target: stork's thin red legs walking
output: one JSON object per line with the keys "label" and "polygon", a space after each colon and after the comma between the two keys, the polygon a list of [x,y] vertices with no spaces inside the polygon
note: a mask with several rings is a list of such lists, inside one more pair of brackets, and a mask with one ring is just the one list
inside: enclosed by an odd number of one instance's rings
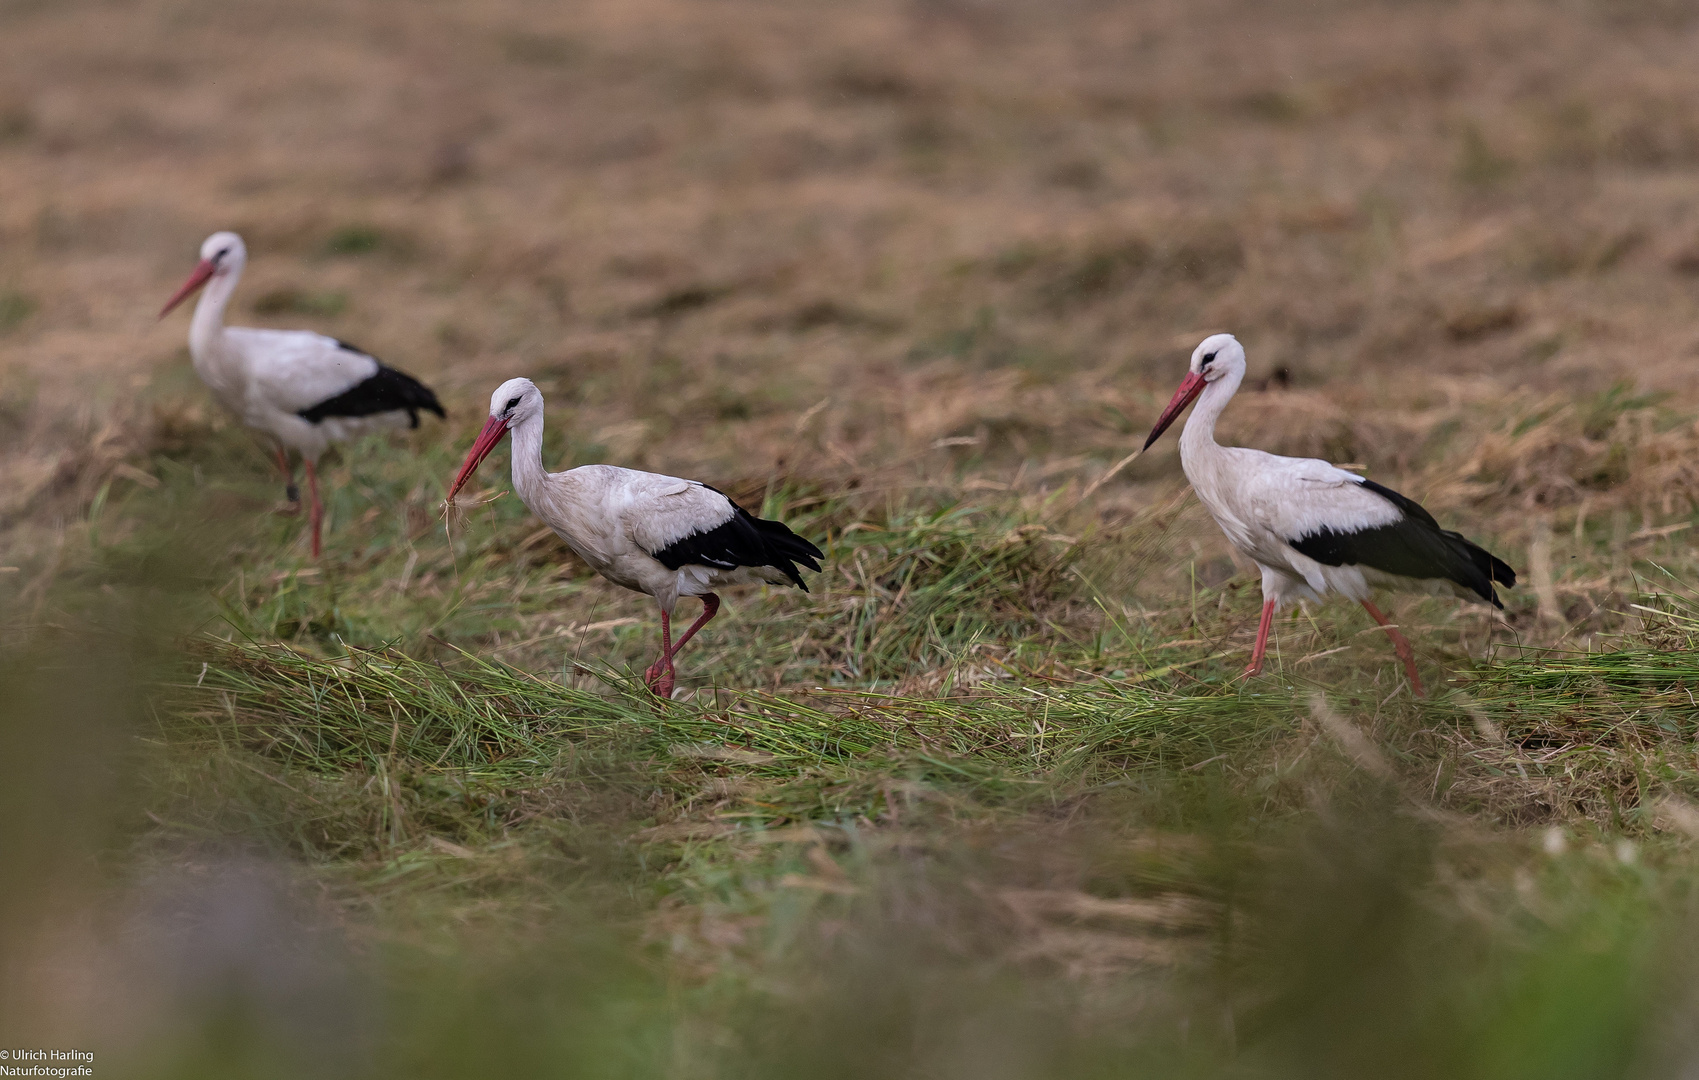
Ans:
{"label": "stork's thin red legs walking", "polygon": [[1270,634],[1275,605],[1275,601],[1266,601],[1263,607],[1252,658],[1244,673],[1245,677],[1253,677],[1261,673],[1268,640]]}
{"label": "stork's thin red legs walking", "polygon": [[721,605],[720,599],[715,593],[701,594],[704,611],[676,641],[670,641],[670,618],[666,613],[662,613],[662,631],[663,653],[645,672],[645,683],[659,696],[670,697],[673,684],[673,659],[686,643],[716,615]]}
{"label": "stork's thin red legs walking", "polygon": [[287,502],[294,505],[285,512],[292,514],[299,512],[300,495],[298,487],[295,482],[293,470],[289,461],[287,450],[279,445],[275,450],[275,458],[285,480],[286,488],[285,494]]}
{"label": "stork's thin red legs walking", "polygon": [[1412,647],[1390,620],[1370,602],[1365,600],[1362,605],[1381,627],[1385,629],[1391,639],[1397,655],[1402,661],[1413,690],[1417,697],[1426,697],[1416,666]]}
{"label": "stork's thin red legs walking", "polygon": [[316,464],[309,458],[305,463],[305,470],[309,486],[310,497],[311,547],[312,555],[316,560],[321,554],[321,536],[323,512],[316,472]]}
{"label": "stork's thin red legs walking", "polygon": [[700,596],[704,606],[704,611],[679,639],[672,646],[670,654],[675,657],[685,644],[717,614],[721,603],[720,598],[714,593],[705,593]]}
{"label": "stork's thin red legs walking", "polygon": [[661,627],[662,649],[661,654],[653,664],[645,671],[644,682],[659,697],[670,698],[674,685],[674,672],[672,657],[676,649],[670,639],[670,616],[664,610],[661,614]]}

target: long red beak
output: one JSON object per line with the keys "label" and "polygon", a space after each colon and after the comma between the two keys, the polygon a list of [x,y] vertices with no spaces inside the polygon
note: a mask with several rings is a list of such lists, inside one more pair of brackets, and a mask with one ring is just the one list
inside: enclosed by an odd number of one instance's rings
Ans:
{"label": "long red beak", "polygon": [[474,443],[450,489],[447,498],[451,501],[481,463],[508,432],[508,424],[506,420],[498,417],[492,417],[487,421]]}
{"label": "long red beak", "polygon": [[1195,373],[1189,373],[1159,417],[1142,449],[1147,450],[1194,400],[1202,391],[1207,384],[1203,376]]}
{"label": "long red beak", "polygon": [[198,264],[189,278],[164,306],[158,317],[162,319],[209,280],[215,271],[213,262],[203,259]]}

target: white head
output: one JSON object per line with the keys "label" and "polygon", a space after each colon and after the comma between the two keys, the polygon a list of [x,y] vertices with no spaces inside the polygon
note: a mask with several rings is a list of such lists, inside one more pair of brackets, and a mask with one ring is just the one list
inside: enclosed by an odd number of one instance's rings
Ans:
{"label": "white head", "polygon": [[534,415],[543,413],[544,404],[542,394],[535,384],[527,378],[520,377],[506,381],[492,393],[489,413],[491,420],[503,420],[509,429]]}
{"label": "white head", "polygon": [[1210,336],[1197,346],[1192,355],[1187,376],[1157,420],[1143,447],[1147,450],[1209,384],[1236,373],[1241,376],[1245,370],[1245,354],[1243,348],[1233,335],[1224,333]]}
{"label": "white head", "polygon": [[201,260],[212,265],[216,273],[226,273],[239,269],[245,264],[246,252],[244,242],[238,234],[228,231],[221,231],[213,234],[204,241],[200,250]]}
{"label": "white head", "polygon": [[1224,333],[1210,336],[1197,346],[1192,355],[1189,369],[1191,373],[1202,377],[1205,381],[1212,382],[1236,370],[1242,373],[1245,369],[1246,359],[1244,349],[1233,335]]}
{"label": "white head", "polygon": [[544,402],[541,392],[531,380],[521,377],[506,381],[492,394],[488,419],[474,443],[450,488],[447,497],[451,501],[483,460],[506,435],[511,428],[544,415]]}
{"label": "white head", "polygon": [[240,273],[246,261],[246,249],[241,237],[234,232],[220,231],[209,236],[201,245],[199,262],[188,279],[165,305],[160,314],[161,319],[214,277],[226,279]]}

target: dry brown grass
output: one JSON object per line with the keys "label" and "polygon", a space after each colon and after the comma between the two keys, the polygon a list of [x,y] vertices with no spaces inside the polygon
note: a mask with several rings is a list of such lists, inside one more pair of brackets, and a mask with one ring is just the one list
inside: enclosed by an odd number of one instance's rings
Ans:
{"label": "dry brown grass", "polygon": [[[1690,194],[1699,165],[1697,26],[1675,6],[1632,0],[1574,4],[1025,4],[988,0],[831,4],[623,2],[582,4],[7,4],[0,36],[0,290],[8,299],[0,365],[45,408],[120,415],[137,388],[183,360],[180,320],[156,328],[151,315],[214,227],[240,228],[255,256],[236,308],[250,322],[323,327],[427,376],[445,390],[461,430],[499,377],[536,376],[577,441],[631,465],[745,476],[973,480],[1030,493],[1087,478],[1120,456],[1204,330],[1230,327],[1248,343],[1256,378],[1280,370],[1293,389],[1249,398],[1230,414],[1230,431],[1264,447],[1360,460],[1478,533],[1521,541],[1528,507],[1680,511],[1691,499],[1694,432],[1630,424],[1588,431],[1562,405],[1624,379],[1691,412],[1687,370],[1699,346],[1692,261],[1699,229]],[[1175,478],[1171,448],[1104,492],[1098,510],[1143,504]],[[1539,403],[1556,415],[1529,436],[1507,428]],[[51,469],[44,459],[7,482],[27,490]],[[47,442],[76,445],[106,419]]]}

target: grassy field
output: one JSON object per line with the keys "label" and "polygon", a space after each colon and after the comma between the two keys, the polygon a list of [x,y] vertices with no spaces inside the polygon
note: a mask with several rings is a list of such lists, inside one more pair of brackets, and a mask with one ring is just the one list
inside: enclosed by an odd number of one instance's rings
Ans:
{"label": "grassy field", "polygon": [[[0,1045],[91,1050],[96,1076],[1589,1077],[1691,1074],[1699,912],[1699,559],[1692,555],[1699,486],[1699,110],[1699,12],[1669,0],[1020,3],[1015,0],[229,3],[0,0],[0,761]],[[1261,596],[1182,480],[1172,437],[1082,498],[1145,434],[1198,339],[1235,331],[1252,366],[1222,438],[1356,464],[1509,560],[1522,578],[1502,613],[1419,597],[1394,602],[1433,696],[1414,700],[1373,622],[1341,604],[1282,619],[1265,677],[1241,680]],[[550,467],[601,461],[701,477],[821,543],[828,556],[810,591],[748,590],[681,657],[674,701],[642,691],[657,629],[651,602],[595,579],[516,502],[498,451],[453,515],[440,502],[496,384],[519,374],[546,391]],[[232,320],[332,332],[437,386],[450,419],[328,459],[326,555],[313,562],[260,447],[216,411],[188,365],[184,318],[153,318],[215,228],[242,231],[252,256]]]}

